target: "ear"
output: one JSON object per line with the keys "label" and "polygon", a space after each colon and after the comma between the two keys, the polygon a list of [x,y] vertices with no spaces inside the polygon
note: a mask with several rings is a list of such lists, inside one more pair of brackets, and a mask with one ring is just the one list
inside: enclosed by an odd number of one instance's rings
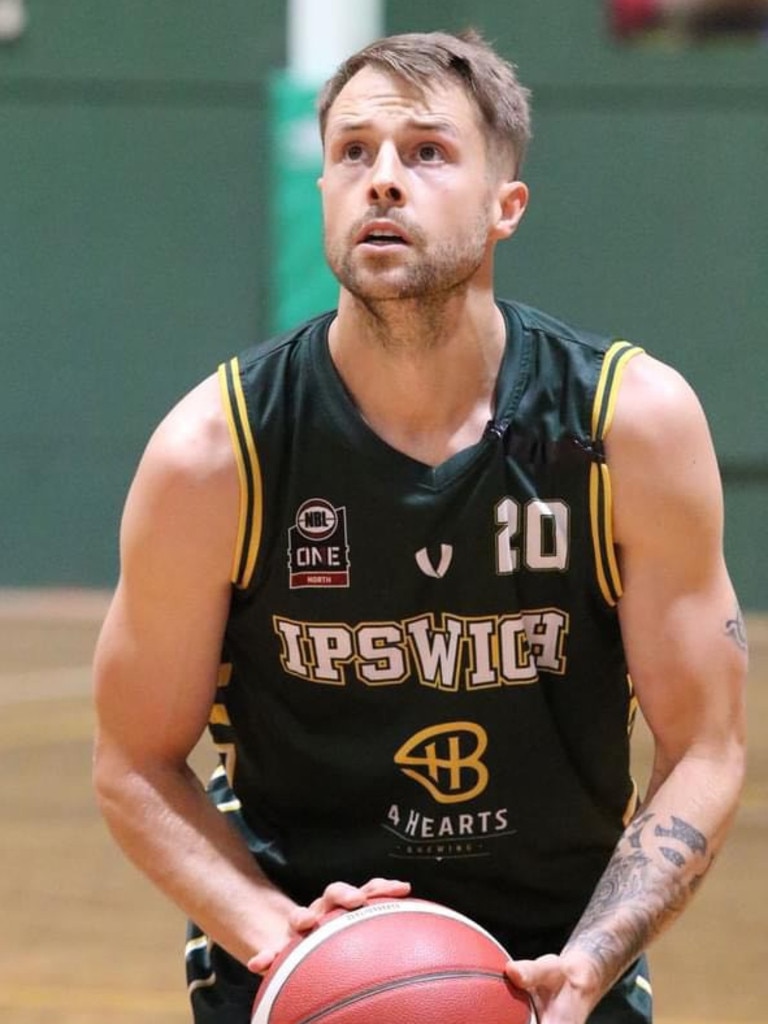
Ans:
{"label": "ear", "polygon": [[496,219],[492,227],[492,235],[497,241],[509,238],[516,230],[524,214],[528,203],[529,193],[527,185],[521,181],[505,181],[499,187],[496,199]]}

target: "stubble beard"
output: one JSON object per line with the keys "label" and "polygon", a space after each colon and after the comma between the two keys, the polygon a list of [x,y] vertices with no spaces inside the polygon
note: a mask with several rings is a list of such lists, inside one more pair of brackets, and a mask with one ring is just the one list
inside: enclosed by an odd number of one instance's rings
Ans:
{"label": "stubble beard", "polygon": [[330,268],[343,288],[356,298],[376,322],[385,322],[397,315],[396,304],[401,304],[399,311],[416,321],[427,322],[434,328],[445,313],[451,300],[465,293],[486,256],[488,241],[488,223],[485,216],[478,217],[470,232],[462,239],[427,248],[421,236],[411,233],[412,244],[402,256],[394,253],[391,258],[383,257],[379,267],[361,259],[353,244],[326,244],[326,257]]}

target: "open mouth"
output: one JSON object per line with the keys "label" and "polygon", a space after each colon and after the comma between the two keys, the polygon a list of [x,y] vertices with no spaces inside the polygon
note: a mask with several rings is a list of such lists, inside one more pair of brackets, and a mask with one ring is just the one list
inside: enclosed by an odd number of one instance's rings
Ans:
{"label": "open mouth", "polygon": [[364,236],[362,240],[363,244],[368,244],[378,246],[400,245],[404,246],[408,244],[401,236],[379,232],[372,232]]}
{"label": "open mouth", "polygon": [[391,222],[378,221],[370,223],[363,228],[357,238],[358,244],[371,245],[377,247],[406,246],[410,244],[408,237],[400,228]]}

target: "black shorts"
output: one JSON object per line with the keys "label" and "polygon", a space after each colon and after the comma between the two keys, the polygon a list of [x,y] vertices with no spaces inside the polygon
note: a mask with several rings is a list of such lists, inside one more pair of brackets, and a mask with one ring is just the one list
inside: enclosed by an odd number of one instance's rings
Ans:
{"label": "black shorts", "polygon": [[[186,952],[186,971],[194,1024],[250,1024],[252,1006],[260,979],[219,947],[208,943],[206,936],[194,925],[189,925]],[[646,959],[643,955],[629,969],[598,1005],[590,1016],[587,1024],[652,1024],[652,997]]]}

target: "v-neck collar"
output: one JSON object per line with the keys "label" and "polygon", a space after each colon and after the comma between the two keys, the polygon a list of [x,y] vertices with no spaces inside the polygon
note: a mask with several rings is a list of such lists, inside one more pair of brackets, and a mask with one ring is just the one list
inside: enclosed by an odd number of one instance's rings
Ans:
{"label": "v-neck collar", "polygon": [[311,366],[318,379],[318,397],[342,434],[344,444],[370,460],[372,471],[380,475],[385,485],[388,478],[401,480],[432,491],[444,489],[471,467],[488,449],[512,419],[527,384],[531,362],[530,339],[523,329],[519,316],[512,303],[498,302],[506,327],[506,343],[495,387],[495,412],[493,422],[497,430],[487,430],[478,442],[459,451],[434,468],[394,448],[380,437],[364,420],[336,368],[331,357],[328,338],[329,328],[336,314],[331,312],[319,320],[307,338]]}

